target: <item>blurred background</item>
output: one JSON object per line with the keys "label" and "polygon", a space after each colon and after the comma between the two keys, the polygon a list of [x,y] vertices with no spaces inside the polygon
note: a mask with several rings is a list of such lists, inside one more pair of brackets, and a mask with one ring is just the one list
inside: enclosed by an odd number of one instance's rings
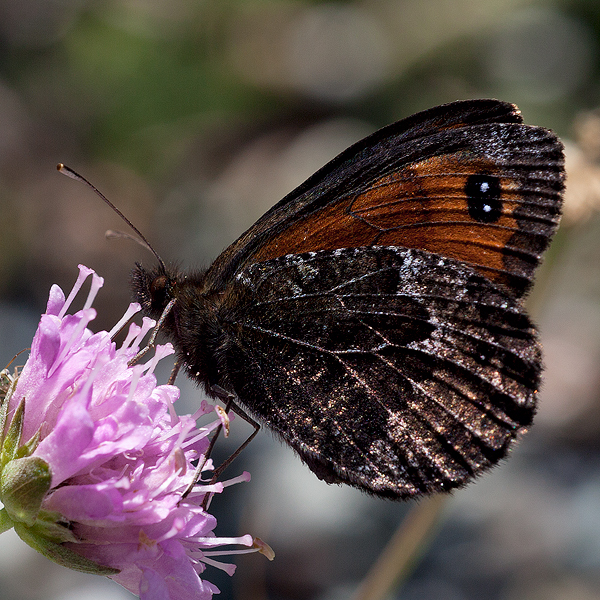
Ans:
{"label": "blurred background", "polygon": [[[566,142],[569,180],[563,225],[541,270],[529,307],[542,332],[547,369],[537,422],[507,462],[448,500],[420,558],[391,597],[406,600],[600,600],[600,181],[600,3],[596,0],[375,0],[326,2],[294,0],[0,0],[0,363],[4,365],[31,340],[52,282],[70,290],[80,262],[97,270],[107,281],[97,300],[97,328],[111,328],[129,303],[128,275],[134,261],[153,262],[146,250],[126,240],[104,240],[104,230],[126,228],[89,189],[56,174],[55,163],[64,162],[90,179],[142,230],[165,260],[178,260],[186,267],[206,265],[275,202],[348,145],[381,126],[425,108],[457,99],[495,97],[519,104],[526,122],[554,129]],[[233,579],[209,566],[204,575],[220,587],[224,599],[331,600],[350,598],[415,503],[396,504],[320,482],[265,430],[231,468],[231,476],[248,469],[253,481],[230,488],[211,505],[219,520],[217,535],[251,533],[265,539],[277,553],[272,564],[259,555],[241,556]],[[0,600],[124,599],[132,596],[108,580],[70,572],[42,559],[9,532],[0,537]],[[200,400],[200,392],[180,378],[184,390],[180,410],[190,413]],[[238,419],[223,456],[249,432]]]}

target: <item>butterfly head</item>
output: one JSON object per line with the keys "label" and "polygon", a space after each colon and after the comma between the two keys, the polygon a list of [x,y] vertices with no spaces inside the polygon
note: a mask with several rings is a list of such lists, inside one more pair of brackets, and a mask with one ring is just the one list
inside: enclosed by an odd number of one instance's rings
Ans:
{"label": "butterfly head", "polygon": [[218,328],[214,295],[204,293],[204,271],[189,272],[185,273],[176,267],[161,264],[149,270],[137,263],[131,275],[134,300],[140,304],[144,315],[160,322],[160,331],[175,347],[178,362],[184,367],[190,377],[204,386],[208,394],[214,384],[222,385],[218,363],[213,359],[222,343],[222,336],[214,333]]}
{"label": "butterfly head", "polygon": [[143,313],[154,319],[159,319],[168,303],[177,296],[177,291],[183,277],[177,269],[173,268],[168,268],[161,264],[149,270],[137,263],[133,271],[132,270],[131,278],[134,300],[141,305]]}

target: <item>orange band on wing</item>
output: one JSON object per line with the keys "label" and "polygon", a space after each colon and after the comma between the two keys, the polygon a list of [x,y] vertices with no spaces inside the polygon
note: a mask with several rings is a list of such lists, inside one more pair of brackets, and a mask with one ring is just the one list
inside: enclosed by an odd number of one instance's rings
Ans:
{"label": "orange band on wing", "polygon": [[[505,250],[520,228],[514,211],[524,203],[519,193],[520,181],[503,175],[493,163],[464,154],[456,154],[429,158],[390,174],[378,180],[367,190],[353,197],[345,197],[301,219],[270,239],[252,259],[262,261],[286,254],[329,249],[378,245],[416,248],[467,262],[491,279],[502,282],[506,278]],[[469,177],[478,175],[488,176],[496,181],[500,192],[496,200],[501,208],[494,222],[483,222],[473,217],[469,210],[470,199],[466,190]]]}

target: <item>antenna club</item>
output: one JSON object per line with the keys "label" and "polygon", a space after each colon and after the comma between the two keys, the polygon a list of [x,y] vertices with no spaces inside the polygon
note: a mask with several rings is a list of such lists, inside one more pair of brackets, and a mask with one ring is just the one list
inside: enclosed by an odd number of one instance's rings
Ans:
{"label": "antenna club", "polygon": [[57,163],[57,170],[62,174],[70,178],[81,182],[87,185],[97,193],[99,193],[92,184],[87,181],[87,180],[67,166],[62,163]]}

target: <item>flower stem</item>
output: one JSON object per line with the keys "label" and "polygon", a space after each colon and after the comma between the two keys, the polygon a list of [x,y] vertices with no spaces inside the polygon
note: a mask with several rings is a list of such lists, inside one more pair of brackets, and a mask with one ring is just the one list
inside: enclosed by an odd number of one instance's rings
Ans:
{"label": "flower stem", "polygon": [[389,593],[404,579],[424,552],[438,522],[443,508],[446,503],[448,496],[440,494],[430,498],[420,501],[403,521],[362,582],[352,600],[381,600],[388,597]]}

